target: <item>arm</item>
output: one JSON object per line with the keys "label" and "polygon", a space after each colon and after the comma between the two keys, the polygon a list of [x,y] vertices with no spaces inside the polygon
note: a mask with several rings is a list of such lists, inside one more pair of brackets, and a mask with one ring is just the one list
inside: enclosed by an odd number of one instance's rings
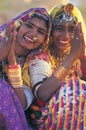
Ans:
{"label": "arm", "polygon": [[5,32],[6,33],[2,35],[1,33],[0,40],[0,61],[4,60],[4,58],[5,60],[8,55],[10,47],[10,39],[7,38],[10,37],[11,37],[11,32],[10,34],[11,30],[11,27],[8,32],[8,27]]}
{"label": "arm", "polygon": [[15,91],[24,109],[26,107],[27,103],[26,97],[24,91],[22,79],[21,73],[21,69],[20,65],[18,65],[16,60],[15,49],[16,35],[17,34],[16,29],[13,23],[10,23],[7,28],[5,36],[6,34],[6,37],[9,33],[9,37],[7,42],[6,45],[7,43],[10,44],[9,52],[8,53],[6,57],[6,59],[8,62],[8,79],[9,83]]}
{"label": "arm", "polygon": [[81,62],[81,67],[82,75],[81,79],[86,81],[86,56],[82,56],[84,57],[80,58]]}
{"label": "arm", "polygon": [[[37,84],[36,86],[34,85],[35,86],[34,91],[35,96],[38,96],[36,97],[44,101],[47,101],[52,95],[53,94],[59,89],[63,81],[68,74],[70,69],[71,69],[72,66],[75,60],[77,60],[80,56],[82,47],[82,43],[81,41],[82,37],[79,32],[80,31],[78,27],[77,28],[76,33],[74,38],[72,42],[71,52],[70,53],[62,63],[62,67],[61,65],[58,70],[54,72],[49,76],[50,77],[46,76],[46,80],[43,81],[42,79],[42,83],[38,85],[36,82],[35,84]],[[38,74],[35,74],[37,75],[34,75],[35,78]],[[34,67],[30,68],[30,70],[34,69],[32,68]],[[79,39],[76,38],[79,37]],[[48,69],[47,70],[48,72]]]}
{"label": "arm", "polygon": [[65,59],[65,60],[62,65],[58,70],[54,72],[52,71],[52,67],[49,62],[50,61],[46,61],[41,58],[42,59],[35,59],[31,61],[30,62],[29,66],[29,70],[31,78],[31,81],[33,88],[34,95],[38,98],[44,101],[46,101],[59,89],[61,85],[63,80],[62,80],[56,77],[58,77],[58,72],[61,68],[63,66],[68,69],[64,69],[67,70],[65,74],[67,74],[65,75],[63,75],[63,72],[62,73],[63,76],[65,76],[68,74],[69,70],[72,66],[72,65],[74,62],[74,57],[70,55]]}

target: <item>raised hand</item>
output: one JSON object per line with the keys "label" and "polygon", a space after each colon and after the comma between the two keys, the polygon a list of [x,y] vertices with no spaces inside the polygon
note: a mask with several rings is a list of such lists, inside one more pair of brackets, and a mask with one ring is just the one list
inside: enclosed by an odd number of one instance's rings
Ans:
{"label": "raised hand", "polygon": [[72,41],[71,45],[71,49],[70,54],[72,54],[72,56],[73,56],[75,60],[79,58],[80,58],[84,44],[83,46],[84,42],[83,44],[83,35],[81,25],[81,23],[78,23],[77,27],[76,27],[74,39]]}
{"label": "raised hand", "polygon": [[10,42],[10,46],[7,58],[7,60],[10,66],[11,65],[15,65],[16,63],[16,59],[15,50],[16,36],[17,33],[16,28],[14,24],[11,24],[11,31]]}
{"label": "raised hand", "polygon": [[13,32],[14,34],[13,27],[14,29],[13,25],[14,26],[13,24],[15,23],[11,22],[10,22],[7,27],[4,35],[1,41],[0,46],[0,61],[5,60],[3,59],[7,59],[12,43],[13,39]]}

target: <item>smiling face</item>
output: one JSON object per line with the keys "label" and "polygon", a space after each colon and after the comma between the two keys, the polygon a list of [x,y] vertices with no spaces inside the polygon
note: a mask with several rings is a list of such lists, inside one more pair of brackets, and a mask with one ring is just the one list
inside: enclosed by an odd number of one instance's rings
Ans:
{"label": "smiling face", "polygon": [[55,51],[65,52],[69,47],[70,49],[71,44],[71,40],[73,39],[75,32],[76,25],[73,23],[67,23],[64,22],[60,23],[55,26],[54,27],[52,33],[52,38],[53,44]]}
{"label": "smiling face", "polygon": [[34,16],[35,17],[33,17],[30,19],[29,19],[22,23],[22,25],[21,25],[17,34],[17,51],[19,47],[21,50],[22,51],[28,52],[27,51],[35,49],[41,45],[41,43],[43,43],[47,34],[47,25],[45,21],[44,20]]}

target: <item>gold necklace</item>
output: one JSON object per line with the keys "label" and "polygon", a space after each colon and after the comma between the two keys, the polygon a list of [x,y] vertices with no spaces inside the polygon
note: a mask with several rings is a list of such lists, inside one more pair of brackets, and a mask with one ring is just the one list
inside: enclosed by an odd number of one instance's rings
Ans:
{"label": "gold necklace", "polygon": [[53,47],[51,49],[51,53],[55,58],[57,61],[62,62],[67,56],[70,52],[69,49],[67,52],[58,54],[56,53]]}

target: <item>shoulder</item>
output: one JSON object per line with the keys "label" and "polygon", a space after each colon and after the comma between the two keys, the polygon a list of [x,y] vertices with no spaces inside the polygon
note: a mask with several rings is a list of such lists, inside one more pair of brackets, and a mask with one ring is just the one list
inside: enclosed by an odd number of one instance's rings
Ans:
{"label": "shoulder", "polygon": [[29,57],[29,61],[34,60],[40,60],[49,61],[49,56],[47,52],[40,52],[35,54],[34,54]]}

